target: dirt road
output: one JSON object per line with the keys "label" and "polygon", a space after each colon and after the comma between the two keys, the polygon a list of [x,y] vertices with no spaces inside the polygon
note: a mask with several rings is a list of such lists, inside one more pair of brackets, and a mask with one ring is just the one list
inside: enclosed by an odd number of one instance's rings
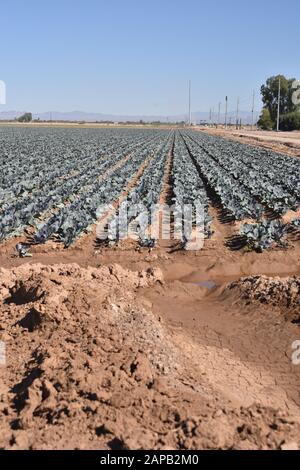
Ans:
{"label": "dirt road", "polygon": [[222,128],[217,129],[205,127],[205,128],[199,126],[198,130],[202,130],[211,134],[239,141],[239,142],[262,147],[293,156],[300,157],[300,132],[279,132],[265,131],[237,130],[230,128],[226,129]]}

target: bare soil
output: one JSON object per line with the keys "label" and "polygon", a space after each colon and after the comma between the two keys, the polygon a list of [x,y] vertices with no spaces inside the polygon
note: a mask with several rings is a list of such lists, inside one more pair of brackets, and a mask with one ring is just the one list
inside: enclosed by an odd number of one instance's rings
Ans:
{"label": "bare soil", "polygon": [[11,449],[150,449],[230,449],[258,449],[297,448],[300,444],[300,367],[292,364],[292,344],[300,338],[299,315],[300,253],[300,243],[297,235],[290,239],[288,250],[274,249],[260,254],[243,251],[232,251],[224,246],[224,241],[237,231],[234,223],[224,224],[216,216],[213,223],[214,235],[199,252],[186,252],[164,244],[155,250],[137,249],[136,242],[128,241],[115,248],[96,247],[94,232],[83,237],[72,247],[66,250],[59,243],[52,241],[31,248],[32,258],[15,258],[15,238],[0,246],[0,339],[6,343],[7,365],[0,367],[2,381],[0,396],[0,448]]}
{"label": "bare soil", "polygon": [[26,264],[18,268],[1,271],[1,337],[7,345],[7,367],[1,366],[0,415],[0,448],[13,449],[274,449],[297,448],[300,444],[299,369],[290,362],[290,344],[298,334],[298,327],[286,320],[279,307],[276,312],[267,305],[246,307],[236,294],[237,286],[227,285],[211,290],[181,281],[166,281],[160,268],[137,272],[129,271],[115,264],[96,268],[82,268],[75,264],[48,266]]}
{"label": "bare soil", "polygon": [[300,157],[300,132],[279,132],[251,130],[237,130],[230,128],[226,129],[222,127],[218,128],[219,129],[206,127],[204,128],[199,127],[198,129],[214,135],[216,135],[234,140],[244,143],[269,149],[278,152],[287,154],[293,156]]}

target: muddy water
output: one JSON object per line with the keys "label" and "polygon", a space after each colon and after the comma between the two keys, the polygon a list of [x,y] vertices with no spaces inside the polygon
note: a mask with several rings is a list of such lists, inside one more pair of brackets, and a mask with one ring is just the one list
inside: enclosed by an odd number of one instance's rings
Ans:
{"label": "muddy water", "polygon": [[194,284],[208,289],[213,289],[219,286],[215,281],[209,280],[205,280],[197,282]]}
{"label": "muddy water", "polygon": [[287,322],[279,309],[257,304],[247,306],[229,293],[224,295],[225,284],[236,279],[213,278],[209,279],[203,277],[198,280],[192,279],[189,283],[187,276],[183,281],[169,281],[166,286],[149,290],[142,295],[151,301],[153,312],[162,319],[172,332],[173,338],[188,356],[197,362],[200,374],[204,374],[218,391],[237,405],[247,406],[254,402],[291,411],[300,420],[300,397],[299,393],[300,369],[291,364],[292,342],[299,338],[299,327]]}

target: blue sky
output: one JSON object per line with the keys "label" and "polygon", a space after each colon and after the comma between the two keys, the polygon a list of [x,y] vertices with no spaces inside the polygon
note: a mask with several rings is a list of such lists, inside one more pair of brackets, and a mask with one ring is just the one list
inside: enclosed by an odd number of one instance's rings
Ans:
{"label": "blue sky", "polygon": [[7,106],[0,106],[0,110],[24,110],[39,112],[51,110],[66,111],[78,110],[118,114],[159,114],[170,115],[185,112],[187,107],[187,80],[192,79],[192,107],[194,111],[206,111],[229,95],[231,110],[235,107],[236,97],[240,96],[242,109],[250,108],[252,89],[258,91],[260,86],[268,76],[281,73],[300,79],[299,40],[300,0],[292,0],[285,2],[274,0],[216,0],[212,1],[144,0],[50,0],[14,0],[1,3],[0,53],[0,78],[7,83]]}

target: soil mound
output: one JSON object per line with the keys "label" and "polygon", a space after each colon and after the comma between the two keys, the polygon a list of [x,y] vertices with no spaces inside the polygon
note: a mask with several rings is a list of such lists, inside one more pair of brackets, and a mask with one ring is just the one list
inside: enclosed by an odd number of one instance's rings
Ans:
{"label": "soil mound", "polygon": [[295,276],[285,278],[261,276],[252,276],[243,278],[236,282],[230,284],[227,288],[227,292],[235,292],[240,298],[248,303],[254,302],[258,302],[267,306],[277,307],[286,313],[288,313],[288,319],[296,323],[300,322],[300,278]]}

